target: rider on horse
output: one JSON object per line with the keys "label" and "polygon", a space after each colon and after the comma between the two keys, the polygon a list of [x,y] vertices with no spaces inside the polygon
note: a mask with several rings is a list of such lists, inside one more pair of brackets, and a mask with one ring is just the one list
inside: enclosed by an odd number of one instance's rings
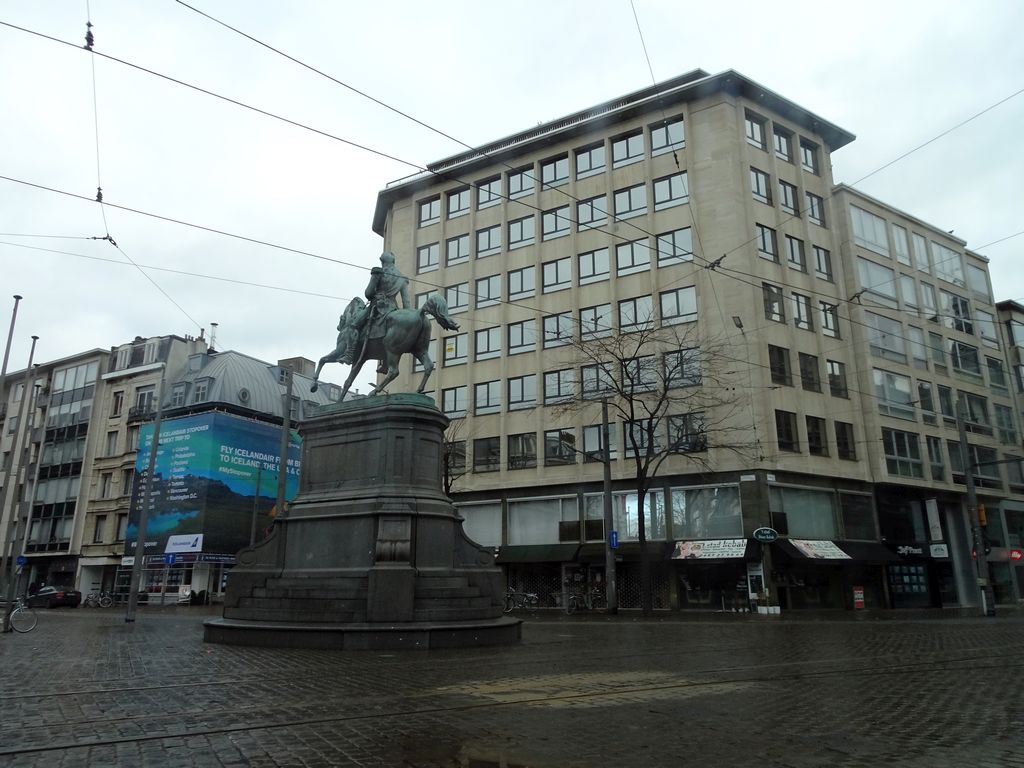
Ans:
{"label": "rider on horse", "polygon": [[[367,306],[354,313],[351,325],[359,335],[360,342],[369,339],[381,338],[384,334],[384,319],[386,315],[398,308],[396,296],[401,295],[403,307],[408,308],[412,306],[408,290],[409,280],[395,267],[395,257],[392,252],[386,251],[380,256],[381,266],[372,268],[370,280],[365,291],[365,295],[369,302]],[[378,369],[383,374],[387,369]],[[368,325],[365,335],[363,329]]]}

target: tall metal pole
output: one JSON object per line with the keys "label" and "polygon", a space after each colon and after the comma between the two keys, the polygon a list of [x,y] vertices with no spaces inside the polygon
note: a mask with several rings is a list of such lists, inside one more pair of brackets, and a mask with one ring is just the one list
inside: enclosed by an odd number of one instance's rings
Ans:
{"label": "tall metal pole", "polygon": [[968,514],[972,530],[977,574],[977,584],[980,590],[982,616],[995,616],[995,608],[994,591],[991,583],[981,526],[977,497],[973,474],[976,465],[971,455],[966,433],[965,421],[966,409],[965,397],[961,395],[957,402],[957,422],[967,493]]}
{"label": "tall metal pole", "polygon": [[[0,427],[2,427],[5,420],[6,409],[5,407],[9,399],[5,390],[6,376],[13,336],[16,325],[18,306],[22,296],[14,295],[15,302],[11,318],[9,330],[2,362],[0,366],[0,412]],[[5,517],[4,497],[0,494],[0,525],[9,525]],[[14,462],[16,441],[10,453],[9,461],[12,466]],[[8,543],[7,538],[2,538],[5,553]],[[0,464],[0,472],[6,471],[6,466]],[[0,569],[0,575],[4,572]],[[4,490],[7,488],[5,483]]]}
{"label": "tall metal pole", "polygon": [[283,418],[280,445],[277,486],[276,509],[277,517],[283,519],[286,488],[288,451],[291,425],[290,418],[293,377],[292,371],[287,369],[286,389],[283,399]]}
{"label": "tall metal pole", "polygon": [[157,393],[157,408],[150,448],[146,478],[144,489],[138,494],[140,506],[138,531],[130,582],[125,623],[135,622],[141,576],[145,555],[146,528],[150,506],[153,502],[153,484],[162,416],[162,407],[166,369],[166,361],[161,365],[161,373]]}
{"label": "tall metal pole", "polygon": [[603,456],[603,502],[605,543],[606,547],[605,560],[607,614],[617,614],[618,607],[615,550],[611,546],[611,539],[614,522],[612,500],[610,444],[608,409],[608,398],[602,398],[602,434]]}
{"label": "tall metal pole", "polygon": [[[32,341],[28,365],[24,375],[22,398],[19,408],[18,427],[12,447],[10,460],[6,468],[3,488],[0,494],[0,510],[5,509],[13,481],[13,469],[20,439],[22,445],[30,438],[26,416],[27,407],[30,400],[29,389],[34,370],[32,365],[38,336],[32,336]],[[8,580],[6,592],[7,599],[2,628],[4,633],[10,631],[10,615],[13,609],[13,604],[16,569],[16,555],[14,550],[16,546],[16,528],[13,537],[9,536],[10,530],[5,530],[4,552],[10,551],[11,565],[10,571],[11,576]]]}
{"label": "tall metal pole", "polygon": [[3,396],[7,369],[12,341],[15,328],[18,309],[18,306],[23,297],[17,294],[12,297],[16,300],[14,306],[12,313],[8,336],[2,363],[0,367],[0,396]]}

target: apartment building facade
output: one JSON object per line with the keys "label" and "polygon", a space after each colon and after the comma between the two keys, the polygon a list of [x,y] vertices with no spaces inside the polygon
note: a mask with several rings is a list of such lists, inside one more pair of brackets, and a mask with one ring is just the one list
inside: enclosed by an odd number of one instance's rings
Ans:
{"label": "apartment building facade", "polygon": [[[432,387],[437,404],[451,419],[452,489],[472,538],[498,549],[511,583],[541,591],[556,603],[566,590],[603,579],[605,530],[602,524],[601,375],[588,367],[585,338],[666,329],[649,356],[659,361],[698,346],[699,371],[688,383],[734,390],[730,408],[668,413],[651,435],[669,450],[651,488],[643,516],[655,567],[656,606],[737,609],[759,598],[789,608],[974,603],[966,514],[942,398],[960,393],[976,408],[972,447],[982,459],[1005,447],[995,426],[1006,402],[988,358],[1005,360],[1001,346],[988,347],[986,316],[994,311],[985,262],[944,233],[833,183],[829,154],[853,140],[853,135],[733,71],[713,76],[697,71],[435,163],[423,174],[393,183],[379,193],[373,224],[420,299],[440,291],[463,328],[439,338]],[[635,425],[616,421],[609,440],[622,605],[638,604],[638,509],[631,452]],[[909,305],[897,274],[911,278],[918,293],[929,280],[938,302],[968,301],[977,323],[949,327],[922,316],[924,297]],[[896,226],[904,229],[909,249],[924,237],[934,273],[906,268]],[[931,357],[918,369],[918,332],[941,335],[945,370]],[[861,230],[879,225],[855,209],[883,219],[888,256]],[[935,437],[943,448],[944,475],[922,458]],[[932,412],[917,404],[919,370],[933,389]],[[1009,482],[989,488],[994,505],[1017,492]],[[766,548],[750,537],[766,526],[782,535]],[[889,347],[894,334],[904,340],[905,360]],[[978,353],[978,373],[971,372],[969,345]],[[913,561],[913,547],[928,545],[920,563]],[[698,439],[677,440],[679,425]],[[399,381],[411,387],[413,371]]]}

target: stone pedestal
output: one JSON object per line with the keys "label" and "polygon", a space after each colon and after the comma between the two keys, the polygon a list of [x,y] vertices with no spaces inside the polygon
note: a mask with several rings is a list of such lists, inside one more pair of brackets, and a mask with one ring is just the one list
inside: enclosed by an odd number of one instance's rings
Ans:
{"label": "stone pedestal", "polygon": [[251,645],[336,648],[424,648],[512,643],[520,638],[520,622],[503,616],[503,580],[491,551],[465,537],[461,518],[441,489],[444,430],[448,421],[424,395],[375,396],[323,407],[299,428],[303,443],[299,493],[269,539],[241,551],[228,579],[223,617],[206,621],[204,638],[210,642]]}

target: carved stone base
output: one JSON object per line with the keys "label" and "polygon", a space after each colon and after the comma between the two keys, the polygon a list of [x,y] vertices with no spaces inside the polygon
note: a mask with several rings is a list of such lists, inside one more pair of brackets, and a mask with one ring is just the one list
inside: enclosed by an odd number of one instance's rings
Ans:
{"label": "carved stone base", "polygon": [[443,647],[514,642],[520,637],[520,622],[502,616],[504,585],[492,552],[465,537],[461,518],[441,490],[444,418],[430,399],[419,394],[372,397],[325,407],[299,428],[304,440],[300,490],[286,517],[278,519],[272,537],[240,552],[228,579],[223,618],[206,621],[205,640],[230,644],[347,648]]}

